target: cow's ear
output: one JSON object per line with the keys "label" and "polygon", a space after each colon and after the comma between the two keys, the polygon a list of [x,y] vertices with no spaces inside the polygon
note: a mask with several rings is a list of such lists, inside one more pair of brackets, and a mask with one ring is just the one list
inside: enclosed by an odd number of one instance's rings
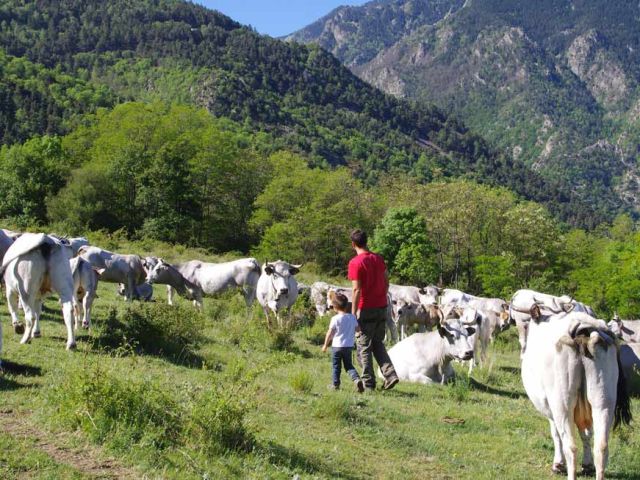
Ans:
{"label": "cow's ear", "polygon": [[443,326],[438,326],[438,331],[439,335],[443,338],[447,338],[448,337],[448,333],[446,329],[447,328],[441,327]]}
{"label": "cow's ear", "polygon": [[298,264],[300,265],[290,265],[289,272],[291,275],[295,275],[298,274],[302,266],[302,264]]}
{"label": "cow's ear", "polygon": [[274,273],[274,269],[273,266],[267,264],[265,267],[265,273],[268,275],[272,275]]}
{"label": "cow's ear", "polygon": [[467,334],[470,336],[474,334],[475,334],[476,330],[474,327],[466,327]]}

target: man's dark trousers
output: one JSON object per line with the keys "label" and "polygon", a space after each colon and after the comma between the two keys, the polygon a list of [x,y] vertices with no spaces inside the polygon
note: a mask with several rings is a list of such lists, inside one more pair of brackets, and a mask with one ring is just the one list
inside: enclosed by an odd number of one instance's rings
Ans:
{"label": "man's dark trousers", "polygon": [[373,308],[361,309],[358,321],[361,331],[357,339],[359,348],[359,352],[363,366],[363,373],[361,377],[365,387],[373,389],[376,383],[372,355],[379,365],[382,373],[387,381],[398,377],[384,345],[385,327],[387,314],[387,307]]}

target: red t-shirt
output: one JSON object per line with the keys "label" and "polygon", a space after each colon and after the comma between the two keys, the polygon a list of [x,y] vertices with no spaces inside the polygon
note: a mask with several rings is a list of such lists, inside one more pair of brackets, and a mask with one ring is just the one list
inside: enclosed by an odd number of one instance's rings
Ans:
{"label": "red t-shirt", "polygon": [[358,308],[381,308],[387,306],[387,287],[385,274],[386,266],[383,259],[380,255],[368,251],[357,255],[349,262],[348,271],[348,278],[351,280],[360,280],[361,292]]}

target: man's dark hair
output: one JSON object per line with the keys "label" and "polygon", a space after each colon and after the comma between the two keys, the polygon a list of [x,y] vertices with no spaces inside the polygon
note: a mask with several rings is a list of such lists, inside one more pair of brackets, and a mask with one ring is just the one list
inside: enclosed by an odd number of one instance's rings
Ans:
{"label": "man's dark hair", "polygon": [[357,246],[361,248],[363,248],[367,246],[367,233],[359,229],[357,229],[352,231],[350,237],[352,242]]}

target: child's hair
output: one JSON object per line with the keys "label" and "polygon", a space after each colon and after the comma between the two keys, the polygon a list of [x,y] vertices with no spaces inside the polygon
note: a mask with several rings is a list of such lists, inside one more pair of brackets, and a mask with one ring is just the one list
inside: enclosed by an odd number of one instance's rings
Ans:
{"label": "child's hair", "polygon": [[335,292],[334,290],[329,290],[329,297],[332,305],[334,309],[338,311],[345,312],[347,309],[349,301],[347,297],[344,294]]}

